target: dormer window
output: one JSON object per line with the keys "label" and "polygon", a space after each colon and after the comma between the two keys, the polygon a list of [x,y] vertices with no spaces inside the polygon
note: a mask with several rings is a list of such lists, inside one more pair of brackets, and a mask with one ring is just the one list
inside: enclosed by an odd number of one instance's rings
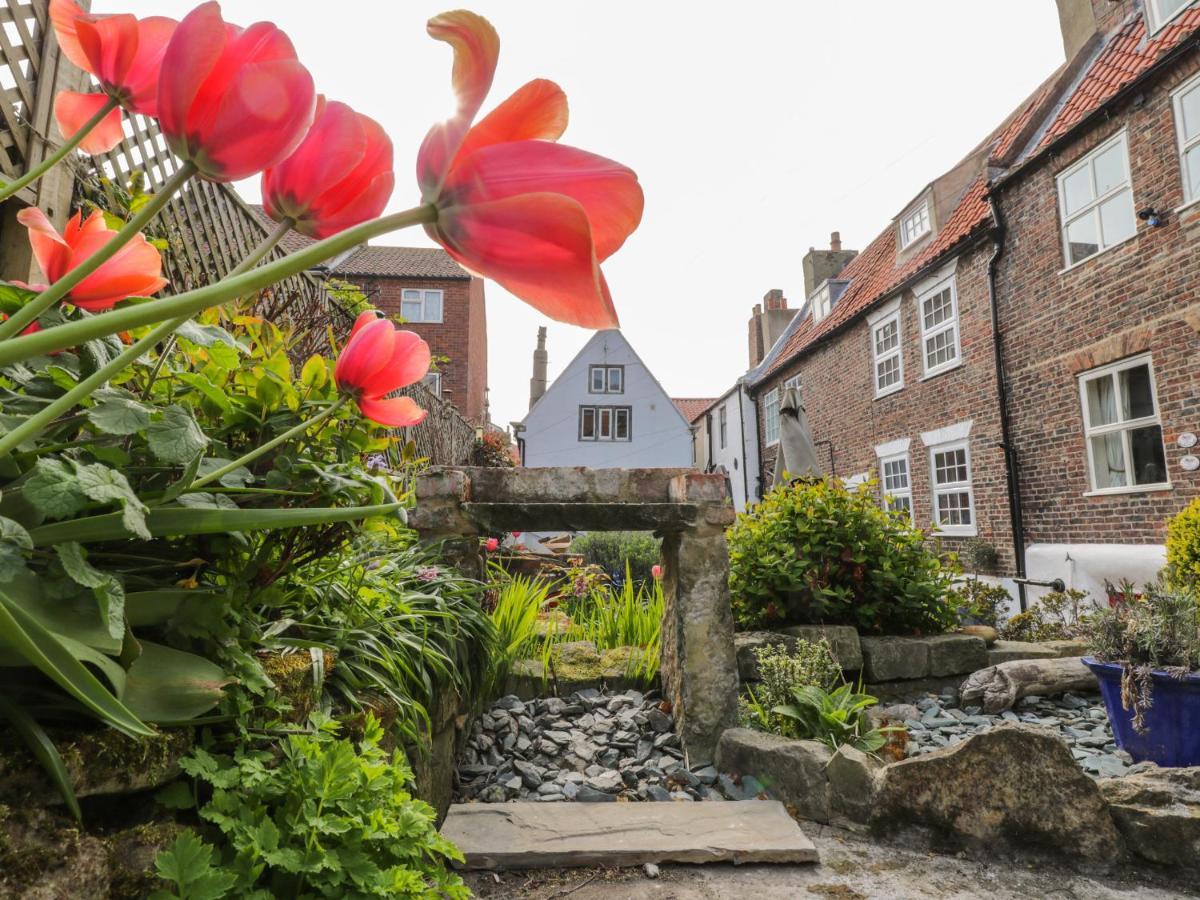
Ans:
{"label": "dormer window", "polygon": [[928,201],[923,201],[921,204],[902,217],[900,221],[900,239],[901,249],[905,249],[931,231],[931,224],[928,205]]}
{"label": "dormer window", "polygon": [[1155,33],[1186,10],[1195,0],[1146,0],[1146,8],[1150,33]]}
{"label": "dormer window", "polygon": [[828,315],[832,308],[832,296],[828,282],[825,282],[813,295],[810,301],[814,319],[814,321],[820,321]]}

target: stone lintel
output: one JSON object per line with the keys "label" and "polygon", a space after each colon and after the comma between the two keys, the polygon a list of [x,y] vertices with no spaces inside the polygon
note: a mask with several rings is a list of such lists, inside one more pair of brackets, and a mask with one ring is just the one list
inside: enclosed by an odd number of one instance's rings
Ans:
{"label": "stone lintel", "polygon": [[462,512],[484,532],[551,530],[580,531],[615,531],[619,530],[678,531],[692,527],[700,517],[698,505],[687,503],[616,503],[530,502],[516,503],[468,502],[461,505]]}

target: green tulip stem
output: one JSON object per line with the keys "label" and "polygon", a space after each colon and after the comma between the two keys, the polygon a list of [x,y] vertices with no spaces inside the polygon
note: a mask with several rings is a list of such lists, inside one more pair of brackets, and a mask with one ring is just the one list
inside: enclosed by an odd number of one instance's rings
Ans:
{"label": "green tulip stem", "polygon": [[182,166],[146,204],[101,248],[77,266],[66,273],[46,290],[33,299],[0,325],[0,340],[6,341],[17,334],[55,303],[64,298],[77,285],[115,255],[126,243],[139,233],[152,218],[157,214],[198,170],[191,162],[185,162]]}
{"label": "green tulip stem", "polygon": [[424,205],[355,226],[284,257],[222,281],[176,295],[126,307],[25,335],[0,340],[0,366],[6,366],[34,356],[72,347],[93,339],[159,322],[191,316],[203,310],[265,287],[317,265],[372,238],[409,226],[437,222],[438,212],[434,205]]}
{"label": "green tulip stem", "polygon": [[245,466],[279,446],[303,434],[332,415],[350,399],[348,395],[342,395],[318,414],[307,419],[262,445],[236,459],[196,480],[188,487],[187,491],[196,491],[241,467]]}
{"label": "green tulip stem", "polygon": [[0,202],[6,199],[39,179],[81,144],[88,135],[119,103],[111,97],[72,137],[68,139],[54,152],[16,181],[7,183],[0,187]]}
{"label": "green tulip stem", "polygon": [[[37,435],[61,415],[71,410],[95,390],[106,383],[164,339],[170,338],[191,316],[182,316],[161,323],[106,364],[39,411],[25,419],[21,424],[0,438],[0,458],[5,456],[22,443]],[[286,224],[282,224],[260,243],[258,247],[227,276],[225,280],[232,279],[251,269],[284,237],[291,227],[290,219]],[[163,359],[169,351],[169,347],[164,347],[151,378],[158,373]]]}

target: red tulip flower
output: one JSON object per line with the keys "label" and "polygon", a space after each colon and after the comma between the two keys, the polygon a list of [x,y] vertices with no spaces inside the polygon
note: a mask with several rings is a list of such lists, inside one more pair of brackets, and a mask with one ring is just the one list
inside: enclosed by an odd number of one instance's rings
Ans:
{"label": "red tulip flower", "polygon": [[413,332],[397,329],[389,320],[377,318],[373,310],[361,314],[356,321],[350,336],[335,365],[334,378],[340,390],[353,396],[362,414],[373,421],[386,426],[399,427],[417,425],[427,413],[408,397],[384,399],[387,394],[418,381],[427,374],[431,361],[430,350],[426,342]]}
{"label": "red tulip flower", "polygon": [[158,109],[159,123],[171,150],[179,157],[194,164],[206,179],[221,182],[240,180],[282,162],[297,148],[313,120],[315,95],[311,74],[298,62],[291,40],[271,23],[258,23],[244,29],[224,22],[217,2],[206,2],[182,19],[165,51],[159,84]]}
{"label": "red tulip flower", "polygon": [[263,173],[262,192],[264,209],[271,218],[280,222],[291,218],[295,231],[315,239],[324,238],[380,215],[391,195],[395,180],[392,168],[393,150],[391,141],[378,123],[339,102],[327,102],[323,96],[318,96],[314,123],[292,156]]}
{"label": "red tulip flower", "polygon": [[652,576],[655,580],[660,580],[662,576],[662,567],[658,564],[654,564],[651,568],[651,572]]}
{"label": "red tulip flower", "polygon": [[640,222],[644,198],[635,173],[627,167],[591,153],[554,143],[564,132],[568,119],[566,97],[556,84],[541,79],[529,82],[477,123],[473,124],[492,83],[500,42],[488,21],[470,12],[458,11],[440,15],[429,21],[428,33],[454,48],[453,85],[459,101],[455,117],[430,129],[418,155],[417,172],[424,200],[438,208],[438,219],[425,230],[465,267],[491,279],[553,319],[592,328],[617,327],[617,315],[599,264],[613,254]]}
{"label": "red tulip flower", "polygon": [[[139,233],[118,250],[115,255],[75,286],[64,299],[74,305],[91,312],[101,312],[132,296],[151,296],[168,283],[162,276],[162,262],[158,251]],[[35,207],[28,207],[17,213],[17,220],[28,229],[33,253],[48,281],[55,282],[108,243],[118,233],[106,226],[102,212],[95,212],[82,222],[78,211],[69,221],[63,234],[59,234],[42,211]]]}
{"label": "red tulip flower", "polygon": [[[138,19],[131,15],[93,15],[82,10],[74,0],[50,0],[49,15],[64,55],[75,65],[94,76],[100,83],[103,93],[60,92],[56,97],[54,111],[60,130],[68,139],[111,98],[131,113],[156,117],[159,74],[166,47],[177,25],[175,20],[160,16]],[[124,137],[119,110],[114,110],[80,143],[84,151],[95,154],[109,151]]]}
{"label": "red tulip flower", "polygon": [[499,541],[494,537],[489,537],[484,544],[484,548],[488,553],[494,552],[499,548]]}

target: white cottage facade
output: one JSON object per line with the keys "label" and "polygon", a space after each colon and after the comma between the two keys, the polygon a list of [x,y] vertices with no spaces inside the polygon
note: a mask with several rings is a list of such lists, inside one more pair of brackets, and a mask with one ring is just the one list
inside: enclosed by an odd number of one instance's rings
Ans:
{"label": "white cottage facade", "polygon": [[528,467],[583,466],[592,468],[691,467],[693,462],[691,426],[619,330],[598,331],[552,384],[538,397],[517,430],[523,464]]}

